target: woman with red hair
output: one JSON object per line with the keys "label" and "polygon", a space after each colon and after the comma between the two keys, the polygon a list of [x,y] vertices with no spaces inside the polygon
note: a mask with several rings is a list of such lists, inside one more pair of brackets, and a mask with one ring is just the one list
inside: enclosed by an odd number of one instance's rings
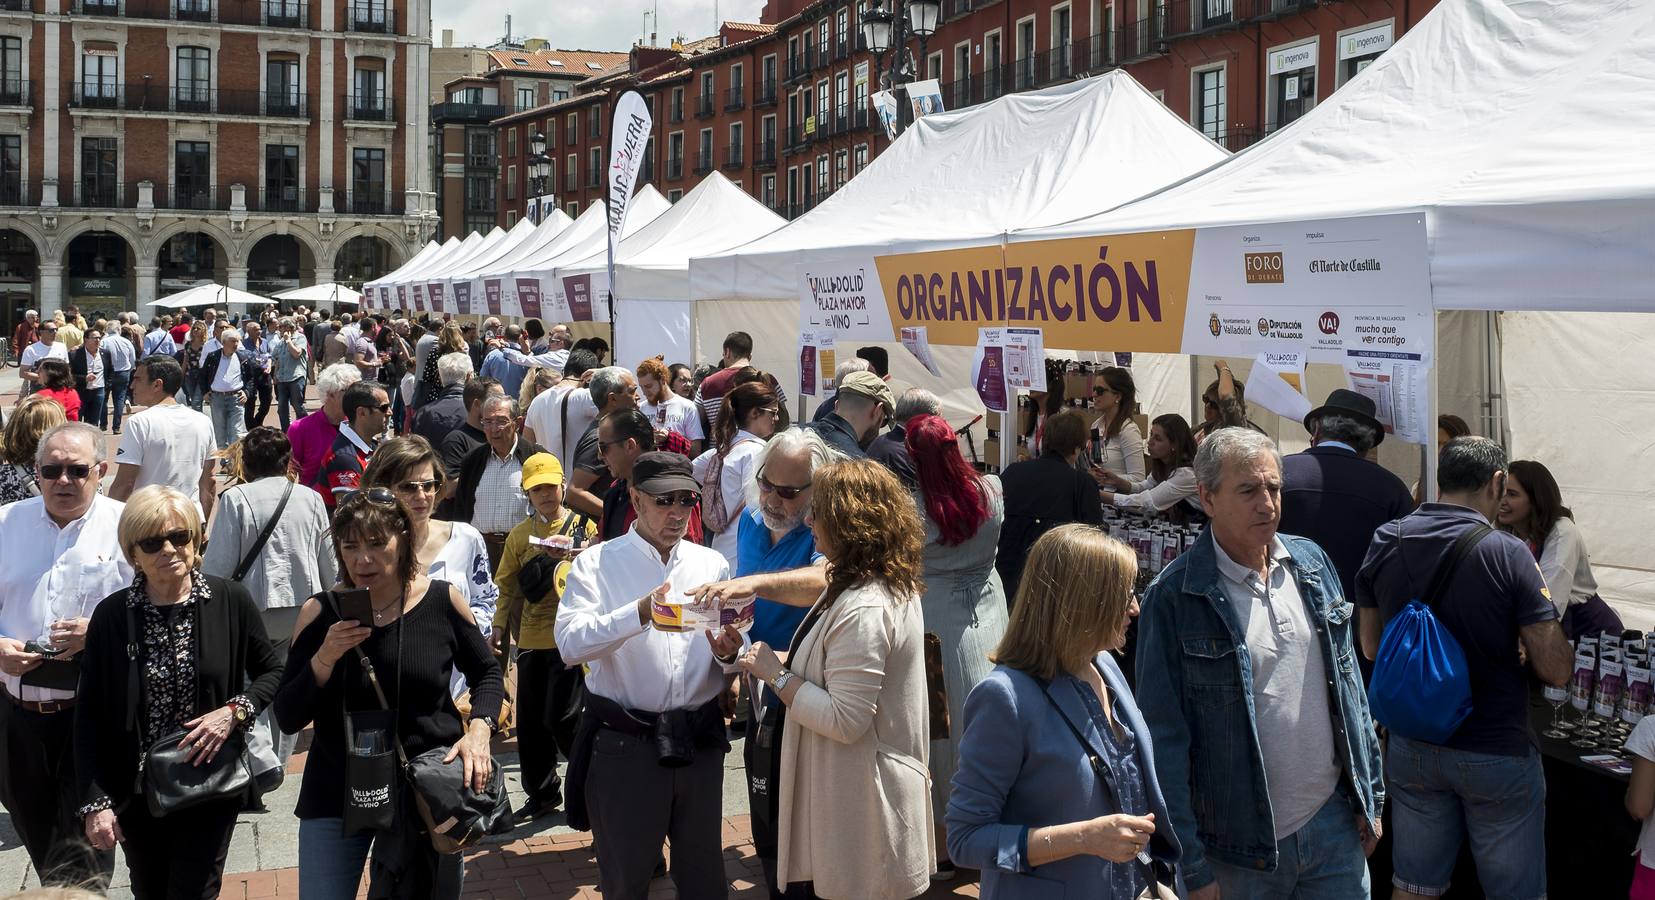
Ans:
{"label": "woman with red hair", "polygon": [[[964,706],[970,690],[994,668],[989,655],[1001,640],[1008,622],[1007,602],[994,562],[1004,516],[1003,492],[997,476],[978,474],[961,455],[954,429],[938,416],[924,413],[907,421],[905,441],[918,481],[917,501],[924,523],[922,608],[926,635],[926,666],[933,697],[932,729],[929,760],[935,821],[941,829],[948,802],[964,720]],[[946,693],[947,719],[940,720],[935,695],[940,665],[940,684]],[[951,877],[955,867],[946,859],[939,862],[938,880]]]}

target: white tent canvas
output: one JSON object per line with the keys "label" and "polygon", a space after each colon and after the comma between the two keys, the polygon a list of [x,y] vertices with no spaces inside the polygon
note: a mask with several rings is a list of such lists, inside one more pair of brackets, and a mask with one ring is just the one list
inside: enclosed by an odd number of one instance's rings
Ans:
{"label": "white tent canvas", "polygon": [[325,283],[284,291],[271,295],[276,299],[308,304],[357,305],[361,303],[363,294],[345,285],[334,283]]}
{"label": "white tent canvas", "polygon": [[481,246],[466,256],[445,262],[440,269],[433,270],[424,276],[428,296],[441,295],[441,310],[463,314],[487,313],[481,295],[471,289],[474,276],[538,241],[548,240],[563,231],[573,221],[558,209],[538,224],[528,219],[521,220],[498,239]]}
{"label": "white tent canvas", "polygon": [[393,290],[395,306],[411,311],[429,311],[433,307],[426,300],[427,277],[461,263],[479,251],[504,237],[507,232],[497,227],[487,233],[473,232],[454,247],[447,247],[441,252],[430,257],[423,265],[398,273],[398,277],[385,279],[380,286],[390,286]]}
{"label": "white tent canvas", "polygon": [[150,306],[162,308],[181,308],[201,306],[254,305],[268,305],[272,303],[270,299],[241,290],[222,285],[208,283],[195,286],[152,302]]}
{"label": "white tent canvas", "polygon": [[[585,259],[595,253],[606,252],[608,228],[607,205],[598,200],[576,222],[590,219],[596,227],[572,235],[569,241],[558,241],[558,247],[515,268],[510,279],[519,295],[514,298],[522,315],[531,316],[529,297],[523,294],[524,287],[534,290],[538,299],[545,303],[542,314],[553,319],[595,321],[592,315],[583,316],[571,310],[558,277],[558,271],[562,266]],[[670,208],[671,204],[651,185],[645,185],[632,199],[621,237],[622,241],[648,225]]]}
{"label": "white tent canvas", "polygon": [[363,293],[368,299],[367,308],[376,309],[390,309],[389,301],[381,302],[380,286],[387,286],[392,283],[391,279],[413,273],[435,256],[458,245],[461,239],[457,237],[451,237],[445,242],[430,241],[418,252],[401,266],[381,277],[363,284]]}
{"label": "white tent canvas", "polygon": [[[786,221],[716,171],[657,218],[623,240],[616,248],[615,294],[615,358],[626,365],[662,353],[672,362],[693,359],[694,345],[689,266],[691,257],[719,252],[751,241],[784,226]],[[607,253],[602,250],[557,270],[559,279],[580,276],[607,277]]]}
{"label": "white tent canvas", "polygon": [[[699,360],[717,360],[723,335],[738,329],[755,335],[755,363],[775,373],[796,396],[798,315],[796,267],[804,262],[981,245],[1000,241],[1009,229],[1058,222],[1118,205],[1222,161],[1228,154],[1172,113],[1123,71],[1052,88],[1008,95],[985,105],[921,118],[859,174],[810,213],[758,241],[691,262],[691,290],[698,303]],[[971,348],[932,347],[943,377],[933,377],[900,345],[887,345],[895,384],[917,384],[939,392],[952,418],[968,417],[982,407],[969,383]],[[1140,398],[1147,405],[1161,397],[1187,404],[1189,370],[1180,362],[1140,354],[1135,361]]]}

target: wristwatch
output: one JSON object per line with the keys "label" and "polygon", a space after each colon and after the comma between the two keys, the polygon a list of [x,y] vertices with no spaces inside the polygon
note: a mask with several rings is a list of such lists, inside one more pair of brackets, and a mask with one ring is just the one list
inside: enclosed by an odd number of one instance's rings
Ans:
{"label": "wristwatch", "polygon": [[491,733],[495,733],[499,731],[499,725],[493,717],[485,716],[478,716],[474,720],[481,721],[487,725]]}
{"label": "wristwatch", "polygon": [[245,723],[249,717],[249,712],[247,708],[241,704],[232,702],[230,705],[235,721],[238,725]]}
{"label": "wristwatch", "polygon": [[778,676],[771,683],[772,689],[779,694],[787,684],[797,677],[794,673],[789,670],[784,668]]}

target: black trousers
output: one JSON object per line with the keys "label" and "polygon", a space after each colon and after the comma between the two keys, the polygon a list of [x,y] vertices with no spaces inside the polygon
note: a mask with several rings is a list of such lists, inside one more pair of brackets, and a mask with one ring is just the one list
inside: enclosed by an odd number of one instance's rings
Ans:
{"label": "black trousers", "polygon": [[263,425],[271,406],[273,394],[273,386],[270,377],[260,377],[246,384],[245,422],[247,430]]}
{"label": "black trousers", "polygon": [[520,749],[521,781],[530,806],[547,801],[554,806],[561,802],[561,780],[557,773],[558,755],[570,759],[580,710],[575,705],[582,681],[581,668],[567,666],[556,649],[519,650],[516,661],[518,667],[516,719]]}
{"label": "black trousers", "polygon": [[132,890],[136,900],[216,900],[220,895],[223,870],[240,806],[239,800],[213,803],[178,811],[161,818],[154,818],[149,812],[142,797],[133,799],[118,816],[124,839],[122,848],[131,876]]}
{"label": "black trousers", "polygon": [[696,748],[692,764],[679,768],[662,767],[654,741],[601,727],[595,737],[585,791],[598,860],[600,891],[607,900],[646,900],[664,840],[671,838],[671,877],[680,900],[710,900],[729,896],[722,846],[722,803],[725,753],[715,748]]}
{"label": "black trousers", "polygon": [[86,801],[78,796],[73,756],[74,710],[45,714],[25,710],[0,696],[0,748],[4,748],[4,760],[0,762],[0,804],[4,805],[42,883],[80,886],[102,891],[113,873],[114,853],[94,851],[85,838],[82,820],[75,812]]}

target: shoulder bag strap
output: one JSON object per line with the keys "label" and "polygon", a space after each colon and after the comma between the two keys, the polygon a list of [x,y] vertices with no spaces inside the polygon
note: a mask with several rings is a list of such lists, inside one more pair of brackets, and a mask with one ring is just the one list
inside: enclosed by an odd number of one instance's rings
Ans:
{"label": "shoulder bag strap", "polygon": [[250,570],[259,554],[271,536],[286,506],[294,486],[292,480],[286,480],[284,491],[273,514],[232,574],[230,580],[239,583]]}
{"label": "shoulder bag strap", "polygon": [[140,667],[139,658],[141,638],[137,616],[133,606],[128,602],[125,609],[127,628],[127,653],[129,661],[129,673],[128,696],[126,715],[126,727],[128,732],[132,732],[136,729],[137,711],[140,700]]}
{"label": "shoulder bag strap", "polygon": [[1493,531],[1489,525],[1478,523],[1461,534],[1442,563],[1438,566],[1426,591],[1419,599],[1428,607],[1432,607],[1460,564],[1480,542]]}
{"label": "shoulder bag strap", "polygon": [[[359,645],[353,649],[373,689],[381,709],[389,713],[392,711],[372,663]],[[408,761],[400,739],[400,734],[393,729],[393,742],[396,748],[400,765],[406,769]],[[329,590],[323,593],[325,601],[337,617],[341,615],[337,605],[335,591]],[[399,680],[400,678],[400,663],[401,639],[399,635],[398,647],[399,657]]]}

